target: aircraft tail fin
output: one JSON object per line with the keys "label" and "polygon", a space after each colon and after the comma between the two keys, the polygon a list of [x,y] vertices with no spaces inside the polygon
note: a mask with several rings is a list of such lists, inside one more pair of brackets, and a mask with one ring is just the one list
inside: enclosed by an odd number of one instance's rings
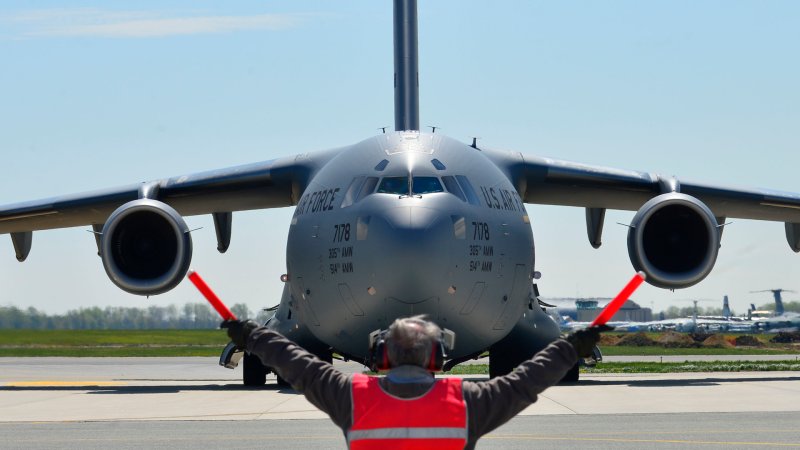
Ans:
{"label": "aircraft tail fin", "polygon": [[780,316],[784,314],[784,308],[781,295],[781,289],[777,289],[773,291],[773,292],[775,303],[775,314],[776,316]]}
{"label": "aircraft tail fin", "polygon": [[729,296],[725,295],[723,301],[723,305],[722,314],[725,319],[729,319],[731,315],[731,310],[730,310],[728,297]]}
{"label": "aircraft tail fin", "polygon": [[419,102],[418,47],[417,0],[394,0],[394,59],[395,131],[414,130],[419,130]]}

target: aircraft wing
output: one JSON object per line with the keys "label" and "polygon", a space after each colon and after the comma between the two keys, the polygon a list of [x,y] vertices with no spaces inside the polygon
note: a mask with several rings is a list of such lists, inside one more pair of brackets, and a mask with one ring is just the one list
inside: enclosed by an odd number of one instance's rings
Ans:
{"label": "aircraft wing", "polygon": [[273,160],[169,178],[119,187],[0,206],[0,233],[20,233],[48,229],[90,225],[102,225],[113,211],[124,203],[141,198],[152,198],[168,204],[183,216],[289,206],[296,204],[311,175],[334,151],[330,151]]}
{"label": "aircraft wing", "polygon": [[487,155],[504,168],[526,203],[574,206],[583,207],[628,210],[637,210],[650,199],[662,193],[679,192],[695,197],[705,203],[718,218],[740,218],[800,223],[800,193],[783,192],[765,189],[732,187],[666,177],[658,174],[595,166],[561,160],[512,154],[491,153]]}

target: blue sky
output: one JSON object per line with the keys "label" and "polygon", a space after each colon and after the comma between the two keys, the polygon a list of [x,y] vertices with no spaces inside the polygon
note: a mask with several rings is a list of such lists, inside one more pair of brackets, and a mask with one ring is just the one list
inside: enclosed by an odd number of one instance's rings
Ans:
{"label": "blue sky", "polygon": [[[0,205],[251,162],[358,142],[393,122],[391,1],[178,2],[2,2],[0,15]],[[716,1],[500,2],[420,0],[421,121],[465,142],[478,135],[483,146],[602,165],[655,172],[718,183],[799,191],[797,169],[800,165],[800,2]],[[32,255],[23,265],[16,262],[9,237],[0,237],[0,305],[33,306],[53,313],[93,305],[140,306],[201,300],[191,286],[183,284],[168,294],[146,299],[122,293],[106,278],[90,234],[78,228],[35,233]],[[632,274],[625,241],[630,212],[608,213],[602,249],[592,250],[586,239],[583,209],[530,206],[543,296],[613,296]],[[725,229],[717,267],[701,285],[672,293],[645,285],[634,297],[647,307],[690,306],[690,299],[710,300],[705,306],[718,305],[727,293],[736,312],[770,299],[748,291],[779,287],[799,290],[800,256],[788,250],[781,223],[736,221]],[[253,310],[279,302],[290,209],[235,213],[233,241],[228,254],[218,255],[210,217],[190,217],[195,249],[193,264],[228,303],[247,302]]]}

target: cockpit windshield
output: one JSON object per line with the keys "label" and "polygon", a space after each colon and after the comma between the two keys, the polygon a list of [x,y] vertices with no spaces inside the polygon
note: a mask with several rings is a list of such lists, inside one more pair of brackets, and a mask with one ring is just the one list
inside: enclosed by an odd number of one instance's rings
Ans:
{"label": "cockpit windshield", "polygon": [[413,192],[409,193],[409,181],[408,177],[384,177],[381,181],[376,192],[401,195],[419,195],[431,193],[444,192],[442,185],[437,177],[420,176],[412,178],[411,188]]}
{"label": "cockpit windshield", "polygon": [[381,181],[376,193],[383,193],[403,195],[408,195],[409,188],[408,183],[408,177],[384,177]]}
{"label": "cockpit windshield", "polygon": [[441,183],[437,177],[425,177],[422,176],[418,177],[413,177],[413,194],[416,195],[431,193],[443,192],[443,188]]}

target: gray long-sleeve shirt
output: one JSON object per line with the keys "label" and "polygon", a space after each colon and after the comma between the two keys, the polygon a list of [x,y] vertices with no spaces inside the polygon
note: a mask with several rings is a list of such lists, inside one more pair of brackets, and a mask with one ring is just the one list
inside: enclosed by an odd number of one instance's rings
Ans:
{"label": "gray long-sleeve shirt", "polygon": [[[468,441],[465,449],[473,449],[479,437],[493,430],[512,418],[526,407],[537,400],[538,394],[558,382],[577,361],[577,355],[572,345],[563,339],[558,339],[507,375],[480,382],[463,381],[462,390],[468,413]],[[322,361],[278,333],[260,327],[249,336],[247,350],[258,356],[265,365],[273,369],[296,390],[304,394],[311,403],[329,415],[333,422],[346,433],[352,424],[351,376],[340,372],[327,362]],[[429,390],[434,382],[434,377],[424,369],[416,366],[400,366],[391,370],[380,382],[384,391],[398,397],[409,398],[421,396]]]}

